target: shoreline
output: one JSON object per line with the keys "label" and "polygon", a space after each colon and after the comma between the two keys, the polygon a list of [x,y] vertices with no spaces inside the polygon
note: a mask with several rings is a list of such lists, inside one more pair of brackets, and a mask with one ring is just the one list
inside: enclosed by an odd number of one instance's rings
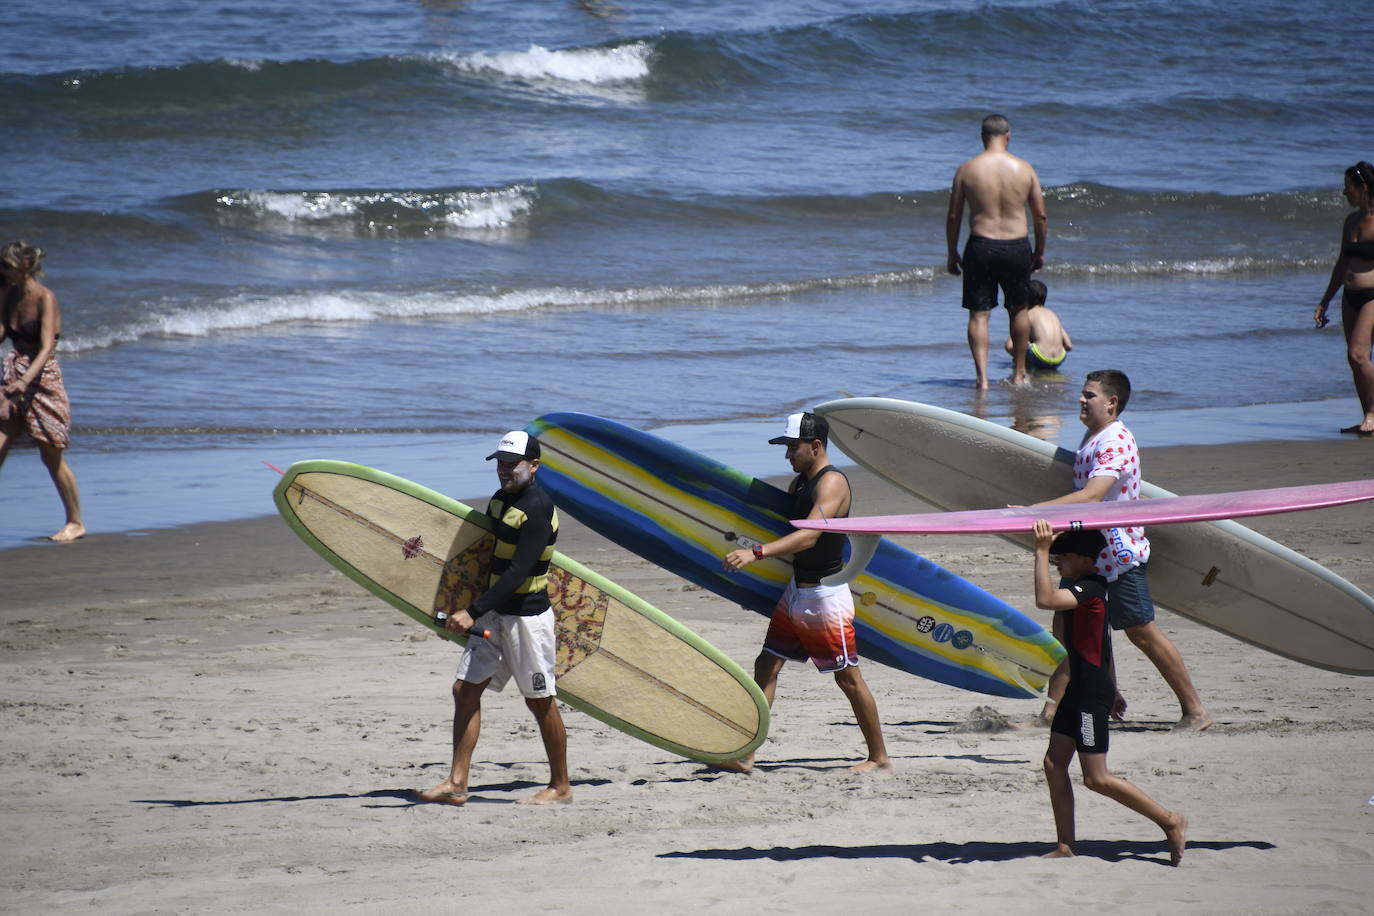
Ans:
{"label": "shoreline", "polygon": [[[938,908],[997,915],[1012,907],[1065,905],[1088,883],[1109,888],[1114,908],[1129,916],[1173,910],[1258,914],[1363,913],[1374,886],[1369,854],[1374,812],[1365,758],[1374,742],[1374,680],[1303,667],[1161,610],[1160,626],[1180,648],[1217,724],[1203,734],[1170,732],[1179,711],[1166,685],[1125,638],[1114,642],[1128,719],[1112,730],[1111,767],[1190,820],[1190,847],[1179,870],[1168,869],[1165,839],[1149,822],[1077,785],[1079,859],[1043,860],[1055,837],[1040,763],[1048,732],[1027,724],[1039,701],[986,697],[865,663],[896,770],[888,777],[850,774],[863,744],[834,682],[799,664],[784,669],[771,731],[752,776],[729,774],[667,754],[566,709],[575,804],[537,809],[513,804],[547,778],[537,737],[518,694],[489,694],[467,807],[412,803],[408,790],[433,784],[448,764],[454,650],[326,565],[274,515],[0,552],[0,568],[11,572],[0,614],[3,625],[0,785],[8,797],[5,885],[13,913],[97,907],[110,912],[442,913],[494,903],[509,911],[614,914],[764,911],[854,905],[876,914],[909,913],[913,895]],[[1374,452],[1350,440],[1146,448],[1142,456],[1152,482],[1183,492],[1307,483],[1366,475]],[[687,625],[748,669],[767,622],[649,564],[564,517],[559,548]],[[1374,513],[1362,504],[1245,520],[1255,529],[1326,565],[1366,592],[1374,591]],[[996,537],[950,535],[901,541],[1047,624],[1031,600],[1030,553]],[[851,467],[859,512],[916,511],[923,506],[865,471]]]}

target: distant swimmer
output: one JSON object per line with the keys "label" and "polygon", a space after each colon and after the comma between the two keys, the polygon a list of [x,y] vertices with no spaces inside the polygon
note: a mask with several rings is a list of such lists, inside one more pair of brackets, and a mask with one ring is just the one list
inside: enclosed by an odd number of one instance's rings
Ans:
{"label": "distant swimmer", "polygon": [[1341,433],[1374,436],[1374,365],[1371,361],[1371,351],[1374,347],[1374,165],[1363,161],[1345,170],[1344,193],[1349,204],[1356,209],[1345,217],[1343,224],[1338,257],[1333,267],[1329,283],[1314,314],[1317,327],[1328,324],[1327,311],[1330,301],[1339,287],[1343,289],[1341,303],[1342,325],[1347,345],[1347,357],[1363,416],[1362,422],[1340,429]]}
{"label": "distant swimmer", "polygon": [[[984,152],[961,164],[953,178],[947,222],[948,271],[963,276],[963,306],[968,312],[968,341],[975,365],[977,388],[988,388],[989,312],[996,307],[999,286],[1008,312],[1014,364],[1012,384],[1027,382],[1026,360],[1030,341],[1030,324],[1026,313],[1031,273],[1042,268],[1049,222],[1038,177],[1029,163],[1009,153],[1010,123],[1003,115],[992,114],[982,121]],[[962,258],[957,252],[965,203],[969,208],[970,230]],[[1035,238],[1033,251],[1028,240],[1026,206],[1030,206]]]}
{"label": "distant swimmer", "polygon": [[[1073,345],[1069,334],[1063,327],[1056,313],[1044,305],[1047,297],[1047,288],[1041,281],[1031,280],[1029,284],[1029,306],[1026,312],[1030,325],[1030,339],[1027,355],[1027,367],[1032,370],[1053,370],[1062,365]],[[1003,345],[1007,353],[1014,353],[1013,341],[1009,336]]]}

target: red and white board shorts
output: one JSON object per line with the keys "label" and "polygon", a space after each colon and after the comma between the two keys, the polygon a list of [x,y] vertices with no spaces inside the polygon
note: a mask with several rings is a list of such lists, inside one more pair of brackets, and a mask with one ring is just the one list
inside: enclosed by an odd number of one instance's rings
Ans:
{"label": "red and white board shorts", "polygon": [[854,608],[852,594],[848,586],[818,586],[798,587],[795,582],[791,582],[774,609],[763,645],[764,650],[784,659],[795,661],[811,660],[820,672],[835,672],[859,663],[854,625]]}

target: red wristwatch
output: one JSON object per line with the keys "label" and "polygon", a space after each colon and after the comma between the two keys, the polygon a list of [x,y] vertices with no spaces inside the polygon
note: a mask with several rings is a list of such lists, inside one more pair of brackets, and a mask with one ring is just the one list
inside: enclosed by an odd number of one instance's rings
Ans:
{"label": "red wristwatch", "polygon": [[752,547],[752,552],[756,560],[764,558],[763,545],[761,544],[754,544]]}

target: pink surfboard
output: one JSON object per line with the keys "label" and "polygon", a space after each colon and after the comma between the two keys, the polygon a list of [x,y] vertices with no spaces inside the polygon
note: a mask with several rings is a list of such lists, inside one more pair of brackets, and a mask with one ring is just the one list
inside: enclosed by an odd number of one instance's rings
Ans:
{"label": "pink surfboard", "polygon": [[911,533],[939,534],[1028,533],[1037,519],[1047,519],[1055,530],[1200,522],[1325,508],[1374,499],[1374,479],[1348,482],[1123,501],[864,517],[824,520],[793,520],[794,527],[838,531],[854,534],[888,534]]}

